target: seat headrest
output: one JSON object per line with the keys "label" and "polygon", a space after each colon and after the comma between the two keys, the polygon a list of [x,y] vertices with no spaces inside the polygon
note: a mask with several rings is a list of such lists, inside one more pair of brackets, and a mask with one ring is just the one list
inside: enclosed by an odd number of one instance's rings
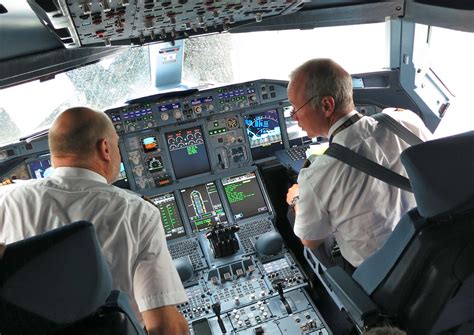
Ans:
{"label": "seat headrest", "polygon": [[407,172],[417,203],[419,213],[425,218],[429,218],[455,210],[465,206],[474,205],[474,130],[461,134],[425,142],[406,149],[401,156],[401,160]]}
{"label": "seat headrest", "polygon": [[80,221],[7,245],[6,251],[0,267],[0,297],[9,303],[27,312],[58,324],[67,324],[81,319],[91,314],[104,304],[112,289],[112,278],[95,233],[94,227],[90,222]]}

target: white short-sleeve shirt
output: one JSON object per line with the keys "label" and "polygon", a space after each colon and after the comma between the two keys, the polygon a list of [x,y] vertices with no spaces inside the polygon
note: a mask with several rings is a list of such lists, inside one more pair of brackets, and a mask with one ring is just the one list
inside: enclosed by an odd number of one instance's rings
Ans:
{"label": "white short-sleeve shirt", "polygon": [[168,250],[159,210],[133,193],[108,184],[105,178],[94,172],[86,169],[66,167],[55,168],[52,177],[21,184],[0,196],[0,242],[11,243],[80,220],[85,220],[94,224],[100,244],[111,271],[113,279],[113,287],[127,293],[131,304],[140,320],[139,312],[167,305],[175,305],[186,301],[187,297]]}
{"label": "white short-sleeve shirt", "polygon": [[[334,233],[343,256],[355,267],[381,247],[403,214],[416,205],[413,194],[389,185],[327,155],[322,155],[315,158],[310,167],[301,169],[298,179],[299,191],[294,231],[299,238],[307,240],[320,240]],[[410,146],[371,117],[364,117],[334,136],[333,142],[345,146],[362,155],[404,176],[406,173],[400,159],[401,152]],[[410,111],[398,111],[388,109],[383,111],[391,116],[423,140],[428,140],[431,134],[417,115]],[[329,132],[329,136],[342,124],[356,112],[356,110],[334,123]]]}

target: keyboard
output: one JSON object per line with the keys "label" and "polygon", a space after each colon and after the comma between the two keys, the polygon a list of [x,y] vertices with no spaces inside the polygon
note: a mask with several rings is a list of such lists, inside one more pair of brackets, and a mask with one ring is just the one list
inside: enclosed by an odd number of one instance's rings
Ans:
{"label": "keyboard", "polygon": [[188,240],[184,240],[176,243],[170,244],[168,246],[172,259],[180,258],[185,256],[189,256],[194,269],[197,270],[207,267],[203,260],[204,257],[198,243],[195,239],[190,239]]}
{"label": "keyboard", "polygon": [[238,232],[239,238],[243,247],[245,253],[249,254],[256,252],[252,243],[251,238],[265,233],[273,230],[271,221],[267,219],[260,219],[255,221],[249,222],[245,224],[240,225],[240,229]]}
{"label": "keyboard", "polygon": [[306,151],[309,147],[309,145],[303,145],[305,146],[294,147],[287,150],[286,151],[289,157],[294,161],[302,160],[306,159]]}

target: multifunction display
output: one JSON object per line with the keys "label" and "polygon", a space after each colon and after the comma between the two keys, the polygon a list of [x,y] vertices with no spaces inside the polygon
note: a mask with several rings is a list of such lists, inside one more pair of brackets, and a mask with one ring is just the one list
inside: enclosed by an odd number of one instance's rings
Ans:
{"label": "multifunction display", "polygon": [[227,218],[223,208],[221,200],[217,190],[216,184],[212,182],[181,190],[181,194],[185,205],[188,216],[194,231],[200,231],[206,229],[219,223],[223,224],[227,223]]}
{"label": "multifunction display", "polygon": [[255,172],[249,172],[244,174],[232,177],[224,178],[222,181],[228,201],[235,219],[239,220],[251,217],[263,213],[268,212],[268,207],[266,203],[257,179]]}

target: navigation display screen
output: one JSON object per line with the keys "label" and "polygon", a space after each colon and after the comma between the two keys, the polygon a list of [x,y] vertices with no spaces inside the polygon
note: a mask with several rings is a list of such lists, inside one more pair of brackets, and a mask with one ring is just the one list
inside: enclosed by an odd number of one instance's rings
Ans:
{"label": "navigation display screen", "polygon": [[165,234],[167,240],[171,240],[185,235],[185,229],[184,229],[177,205],[176,200],[173,193],[165,194],[150,198],[150,201],[157,206],[160,211],[162,223],[164,228]]}
{"label": "navigation display screen", "polygon": [[217,190],[216,184],[213,182],[204,184],[181,190],[181,194],[186,207],[186,210],[194,231],[199,231],[204,230],[217,224],[217,223],[226,224],[227,222],[227,218],[223,208],[221,200]]}
{"label": "navigation display screen", "polygon": [[268,111],[258,113],[244,116],[245,120],[246,130],[250,145],[252,157],[255,161],[256,160],[273,156],[275,151],[283,149],[283,144],[282,140],[280,123],[277,110],[273,109]]}
{"label": "navigation display screen", "polygon": [[30,174],[31,178],[38,179],[42,179],[47,177],[51,174],[53,170],[51,166],[51,162],[48,156],[44,158],[41,158],[27,162],[28,169]]}
{"label": "navigation display screen", "polygon": [[202,130],[199,126],[167,133],[165,134],[172,161],[176,178],[177,179],[188,177],[210,171],[210,165],[202,134]]}
{"label": "navigation display screen", "polygon": [[117,178],[113,183],[113,185],[118,187],[126,189],[130,189],[130,185],[128,181],[128,179],[123,162],[120,163],[120,168],[118,177]]}
{"label": "navigation display screen", "polygon": [[233,215],[236,220],[244,219],[250,217],[263,213],[268,212],[268,208],[256,176],[255,172],[249,172],[244,174],[232,177],[224,178],[222,181],[225,191],[227,199],[229,202]]}

